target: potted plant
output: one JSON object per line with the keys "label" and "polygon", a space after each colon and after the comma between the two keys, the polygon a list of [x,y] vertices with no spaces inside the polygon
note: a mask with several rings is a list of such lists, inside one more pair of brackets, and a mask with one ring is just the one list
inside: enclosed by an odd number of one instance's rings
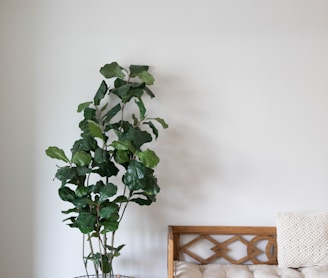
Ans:
{"label": "potted plant", "polygon": [[149,67],[142,65],[131,65],[127,70],[116,62],[112,62],[103,66],[99,72],[107,79],[102,81],[95,95],[92,100],[78,105],[77,111],[83,113],[84,119],[78,124],[81,131],[80,137],[75,141],[71,149],[71,156],[66,155],[65,151],[53,145],[47,148],[46,155],[54,159],[60,160],[66,164],[58,166],[55,176],[61,183],[58,192],[60,198],[72,205],[69,209],[61,212],[68,215],[65,220],[71,228],[78,228],[83,235],[83,260],[87,277],[89,277],[88,262],[92,262],[95,274],[91,277],[114,277],[113,270],[113,259],[119,256],[124,244],[116,245],[115,235],[126,211],[127,206],[131,203],[148,206],[155,202],[160,189],[155,175],[154,168],[159,162],[159,158],[153,150],[144,147],[158,137],[158,124],[165,128],[169,127],[161,117],[148,117],[146,107],[143,100],[145,95],[152,97],[156,96],[148,87],[154,83],[154,77],[148,72]]}

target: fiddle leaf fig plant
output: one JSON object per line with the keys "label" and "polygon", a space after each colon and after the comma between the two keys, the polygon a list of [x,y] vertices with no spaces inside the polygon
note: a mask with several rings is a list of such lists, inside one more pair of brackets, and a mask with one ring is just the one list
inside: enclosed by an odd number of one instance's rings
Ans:
{"label": "fiddle leaf fig plant", "polygon": [[149,86],[154,84],[154,78],[149,72],[149,67],[144,65],[131,65],[127,70],[115,62],[103,66],[99,71],[105,79],[101,83],[92,100],[78,105],[77,112],[83,113],[83,120],[79,123],[80,137],[73,143],[70,156],[57,146],[51,146],[47,148],[46,155],[63,163],[56,171],[55,178],[60,181],[58,193],[61,200],[70,203],[71,207],[61,213],[68,215],[64,221],[71,227],[78,229],[83,235],[84,264],[88,276],[88,261],[93,263],[96,277],[113,277],[113,259],[119,256],[124,244],[116,245],[115,236],[127,208],[130,203],[149,206],[156,201],[156,197],[160,190],[154,170],[160,160],[156,153],[146,146],[159,137],[158,125],[165,129],[169,127],[163,118],[148,116],[144,99],[145,95],[151,98],[155,97]]}

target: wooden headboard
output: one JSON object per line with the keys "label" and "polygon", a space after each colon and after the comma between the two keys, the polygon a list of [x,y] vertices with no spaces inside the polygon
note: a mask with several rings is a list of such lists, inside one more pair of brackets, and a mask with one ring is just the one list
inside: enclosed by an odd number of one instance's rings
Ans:
{"label": "wooden headboard", "polygon": [[[219,259],[231,264],[269,264],[273,265],[277,264],[277,254],[276,231],[276,227],[242,226],[168,226],[168,278],[174,278],[174,261],[182,261],[188,258],[195,263],[202,264],[214,263]],[[204,257],[193,247],[202,243],[206,242],[209,247],[210,256]],[[245,251],[242,257],[235,258],[232,254],[237,245],[244,247]]]}

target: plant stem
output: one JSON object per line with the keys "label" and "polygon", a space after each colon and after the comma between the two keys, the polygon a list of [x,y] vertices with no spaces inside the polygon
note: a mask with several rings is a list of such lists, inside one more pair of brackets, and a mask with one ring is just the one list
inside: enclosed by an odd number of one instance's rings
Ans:
{"label": "plant stem", "polygon": [[[103,236],[103,241],[104,255],[106,255],[107,258],[107,250],[106,252],[107,248],[107,237],[105,233]],[[106,278],[106,273],[105,276]]]}
{"label": "plant stem", "polygon": [[85,238],[85,234],[83,234],[83,238],[82,249],[82,256],[84,264],[85,270],[88,277],[89,275],[87,267],[87,259],[85,259],[85,240],[86,240]]}
{"label": "plant stem", "polygon": [[120,223],[124,215],[126,210],[129,203],[129,201],[127,201],[124,206],[123,209],[122,214],[121,212],[121,217],[120,217],[118,222]]}
{"label": "plant stem", "polygon": [[[94,249],[93,250],[93,245],[92,243],[90,234],[88,234],[88,239],[91,253],[93,257],[95,256]],[[93,264],[95,269],[96,277],[99,278],[99,274],[98,269],[95,262]]]}
{"label": "plant stem", "polygon": [[[114,278],[113,264],[112,264],[114,256],[113,255],[113,250],[111,250],[110,263],[111,267],[112,265],[111,270],[111,274]],[[115,235],[115,231],[113,231],[111,235],[111,246],[114,247],[114,241]]]}

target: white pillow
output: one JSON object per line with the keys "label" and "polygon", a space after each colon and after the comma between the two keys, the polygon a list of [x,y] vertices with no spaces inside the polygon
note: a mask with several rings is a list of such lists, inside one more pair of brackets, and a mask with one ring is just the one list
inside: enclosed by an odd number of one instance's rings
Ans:
{"label": "white pillow", "polygon": [[313,214],[306,214],[286,212],[279,212],[276,217],[277,232],[278,262],[278,267],[291,267],[295,268],[305,266],[324,265],[328,265],[328,212]]}

